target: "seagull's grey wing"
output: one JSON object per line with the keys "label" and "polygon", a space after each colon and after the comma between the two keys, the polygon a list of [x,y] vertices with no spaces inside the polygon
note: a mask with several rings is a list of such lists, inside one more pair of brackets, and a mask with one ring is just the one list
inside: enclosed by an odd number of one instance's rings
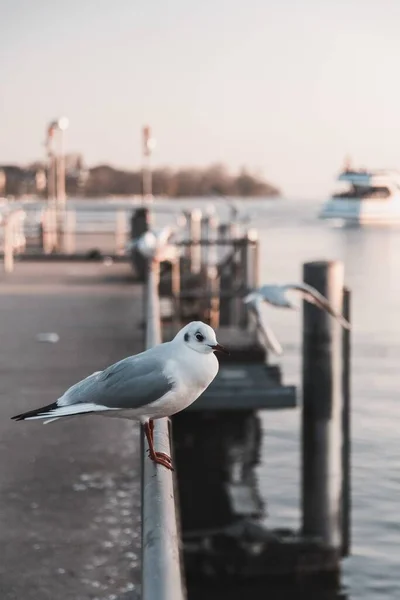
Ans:
{"label": "seagull's grey wing", "polygon": [[296,308],[285,295],[286,287],[288,286],[284,286],[275,284],[265,284],[258,289],[259,294],[261,295],[264,301],[274,306],[281,308]]}
{"label": "seagull's grey wing", "polygon": [[265,321],[261,312],[261,300],[254,301],[248,301],[247,305],[250,312],[253,316],[255,320],[257,328],[259,331],[267,347],[278,355],[283,354],[283,350],[276,336],[269,325],[265,323]]}
{"label": "seagull's grey wing", "polygon": [[345,329],[350,329],[350,323],[340,314],[336,312],[330,304],[328,300],[314,288],[307,284],[303,283],[301,284],[289,284],[285,286],[285,289],[300,292],[304,299],[305,300],[313,304],[326,311],[340,323]]}
{"label": "seagull's grey wing", "polygon": [[116,409],[140,408],[154,402],[173,389],[173,382],[163,374],[164,362],[159,353],[149,351],[138,355],[124,359],[102,371],[87,378],[69,389],[59,403],[61,404],[92,403]]}

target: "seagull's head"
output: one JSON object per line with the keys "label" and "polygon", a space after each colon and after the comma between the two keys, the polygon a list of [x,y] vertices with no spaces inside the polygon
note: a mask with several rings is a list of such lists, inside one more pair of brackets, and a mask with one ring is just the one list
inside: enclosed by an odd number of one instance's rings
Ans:
{"label": "seagull's head", "polygon": [[175,338],[186,345],[189,348],[195,351],[203,354],[207,354],[218,351],[226,354],[230,354],[226,349],[217,342],[216,335],[213,329],[208,325],[200,321],[193,321],[179,331]]}

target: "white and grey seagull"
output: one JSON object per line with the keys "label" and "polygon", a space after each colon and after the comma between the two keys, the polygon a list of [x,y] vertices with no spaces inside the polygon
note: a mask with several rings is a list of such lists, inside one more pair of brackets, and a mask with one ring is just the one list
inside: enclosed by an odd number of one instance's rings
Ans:
{"label": "white and grey seagull", "polygon": [[291,291],[295,292],[308,302],[327,312],[340,323],[343,328],[350,329],[351,325],[342,315],[336,312],[327,299],[317,290],[311,286],[305,283],[297,283],[295,284],[270,284],[264,285],[245,296],[243,300],[255,318],[256,324],[265,341],[267,346],[277,354],[282,354],[283,350],[272,329],[268,326],[263,318],[261,307],[264,302],[273,306],[282,308],[297,309],[297,306],[292,302],[288,296]]}
{"label": "white and grey seagull", "polygon": [[179,331],[171,341],[160,344],[139,354],[125,358],[102,371],[96,372],[69,388],[57,401],[49,405],[12,417],[15,421],[45,419],[45,424],[65,417],[93,414],[138,420],[143,424],[149,447],[150,459],[172,470],[171,458],[167,454],[155,451],[153,437],[153,420],[170,416],[186,408],[196,400],[215,378],[220,367],[214,352],[219,351],[228,353],[224,347],[218,344],[214,330],[204,322],[191,322]]}

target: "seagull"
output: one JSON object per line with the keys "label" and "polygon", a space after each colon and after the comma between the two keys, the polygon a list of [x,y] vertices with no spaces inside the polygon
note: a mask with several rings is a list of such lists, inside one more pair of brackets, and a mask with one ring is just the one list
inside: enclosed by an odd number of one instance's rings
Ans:
{"label": "seagull", "polygon": [[162,262],[165,261],[173,262],[178,258],[179,252],[176,246],[169,243],[171,238],[175,232],[169,225],[158,230],[149,230],[142,234],[138,239],[130,241],[127,246],[127,250],[130,251],[135,248],[146,258]]}
{"label": "seagull", "polygon": [[340,323],[343,328],[350,329],[350,323],[341,315],[336,312],[330,304],[328,300],[313,287],[304,283],[299,284],[271,284],[262,286],[248,294],[243,298],[243,302],[247,305],[249,310],[254,317],[259,330],[266,343],[267,347],[280,356],[283,352],[282,347],[271,328],[265,322],[263,318],[261,304],[265,302],[274,306],[284,308],[297,309],[297,306],[291,302],[287,295],[288,292],[294,291],[300,294],[304,300],[316,305],[319,308],[327,312]]}
{"label": "seagull", "polygon": [[263,297],[259,294],[251,293],[243,300],[247,305],[249,311],[253,316],[255,320],[256,326],[262,337],[267,348],[274,352],[276,355],[283,355],[283,349],[271,327],[268,325],[263,317],[262,310]]}
{"label": "seagull", "polygon": [[305,283],[299,284],[265,285],[247,295],[243,300],[246,303],[252,302],[257,297],[271,305],[283,308],[297,309],[297,306],[290,301],[287,297],[287,292],[294,291],[298,292],[302,296],[304,300],[317,306],[317,307],[326,311],[334,318],[346,329],[350,329],[350,324],[343,316],[336,312],[325,297],[313,287]]}
{"label": "seagull", "polygon": [[204,322],[194,321],[182,328],[171,341],[157,345],[139,354],[125,358],[102,371],[98,371],[70,387],[55,403],[11,417],[14,421],[45,419],[45,423],[77,415],[93,414],[137,420],[143,425],[149,448],[149,456],[152,461],[172,470],[172,462],[169,455],[155,450],[153,437],[154,419],[168,417],[186,408],[194,402],[213,381],[219,369],[219,363],[214,353],[218,351],[229,354],[227,350],[217,342],[214,330]]}

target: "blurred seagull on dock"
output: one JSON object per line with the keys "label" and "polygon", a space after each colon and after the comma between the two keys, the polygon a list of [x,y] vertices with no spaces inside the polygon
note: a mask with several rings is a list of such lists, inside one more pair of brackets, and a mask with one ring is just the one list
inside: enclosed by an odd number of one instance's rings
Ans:
{"label": "blurred seagull on dock", "polygon": [[159,344],[139,354],[128,357],[110,366],[102,371],[98,371],[73,385],[53,403],[12,417],[16,421],[43,419],[45,423],[69,417],[90,414],[124,418],[140,421],[144,427],[145,434],[148,440],[150,460],[172,470],[171,458],[167,454],[155,451],[153,436],[153,420],[170,416],[186,408],[194,402],[210,384],[218,373],[219,363],[214,353],[219,351],[229,354],[227,350],[218,343],[214,330],[204,322],[194,321],[182,328],[171,341]]}
{"label": "blurred seagull on dock", "polygon": [[343,328],[350,329],[351,325],[342,315],[336,312],[325,297],[313,287],[305,283],[298,284],[274,284],[264,285],[257,289],[251,292],[243,298],[243,302],[247,305],[249,310],[254,317],[258,328],[265,341],[267,346],[277,354],[282,354],[282,348],[271,328],[266,324],[262,314],[262,303],[266,303],[279,308],[287,308],[295,310],[299,308],[288,298],[287,294],[291,292],[295,292],[302,297],[302,299],[312,304],[325,311],[338,321]]}
{"label": "blurred seagull on dock", "polygon": [[169,242],[175,233],[174,229],[170,226],[167,226],[160,229],[151,230],[147,231],[135,240],[131,240],[127,246],[127,251],[132,251],[132,248],[138,250],[145,258],[159,261],[160,262],[166,261],[173,262],[179,257],[179,251],[176,245]]}

